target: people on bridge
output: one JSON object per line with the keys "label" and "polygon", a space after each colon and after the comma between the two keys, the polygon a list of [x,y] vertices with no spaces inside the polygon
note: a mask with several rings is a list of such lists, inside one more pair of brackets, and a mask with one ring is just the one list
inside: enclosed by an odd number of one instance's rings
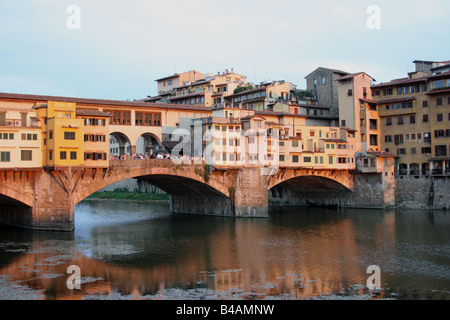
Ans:
{"label": "people on bridge", "polygon": [[[130,154],[132,155],[125,154],[118,156],[120,155],[116,155],[110,154],[109,156],[109,160],[125,160],[158,159],[166,159],[187,160],[200,160],[200,157],[191,155],[190,157],[187,155],[180,155],[176,156],[169,153],[159,153],[156,155],[154,154],[150,155],[139,153],[135,153],[137,154]],[[202,159],[203,161],[203,156]]]}

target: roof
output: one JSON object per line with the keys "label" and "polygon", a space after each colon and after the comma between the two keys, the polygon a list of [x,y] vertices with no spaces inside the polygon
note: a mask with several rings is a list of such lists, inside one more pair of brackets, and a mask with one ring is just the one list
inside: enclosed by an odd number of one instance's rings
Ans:
{"label": "roof", "polygon": [[86,116],[103,117],[111,117],[113,116],[109,113],[97,110],[78,109],[76,111],[76,115],[79,116]]}
{"label": "roof", "polygon": [[446,72],[439,73],[428,77],[428,79],[435,80],[435,79],[446,78],[450,77],[450,71],[446,71]]}
{"label": "roof", "polygon": [[403,98],[400,98],[384,100],[380,100],[375,103],[382,104],[398,102],[404,102],[416,100],[416,98],[414,97],[407,97]]}
{"label": "roof", "polygon": [[398,158],[398,156],[388,152],[384,151],[369,151],[368,154],[374,155],[378,157],[387,158]]}
{"label": "roof", "polygon": [[368,99],[360,98],[360,100],[365,102],[370,103],[378,104],[380,102],[372,99]]}
{"label": "roof", "polygon": [[374,80],[375,82],[375,79],[366,73],[364,72],[359,72],[357,73],[349,74],[340,78],[339,78],[335,81],[340,81],[344,80],[351,79],[359,75],[364,74],[368,76]]}
{"label": "roof", "polygon": [[326,70],[331,72],[334,73],[346,75],[350,73],[341,70],[329,68],[323,67],[319,67],[316,69],[305,77],[305,78],[309,76],[313,73],[320,69],[322,70]]}
{"label": "roof", "polygon": [[429,95],[432,95],[437,94],[446,93],[450,92],[450,87],[443,87],[445,88],[441,88],[430,91],[425,94]]}
{"label": "roof", "polygon": [[0,92],[0,99],[5,99],[28,100],[35,102],[43,102],[51,101],[66,102],[70,102],[80,104],[89,104],[107,106],[139,107],[148,107],[166,109],[179,109],[188,110],[209,111],[212,109],[209,107],[194,105],[187,105],[163,103],[158,103],[139,101],[112,100],[102,99],[81,98],[71,97],[52,96],[44,95],[23,94],[11,93],[6,93]]}
{"label": "roof", "polygon": [[348,141],[341,139],[339,139],[335,138],[337,139],[329,138],[322,138],[324,139],[319,139],[324,141],[327,142],[332,142],[343,143],[347,143]]}
{"label": "roof", "polygon": [[350,132],[355,132],[358,130],[346,127],[341,127],[339,128],[347,131]]}
{"label": "roof", "polygon": [[399,85],[404,84],[416,83],[425,82],[428,80],[429,76],[423,76],[425,77],[415,78],[416,79],[403,78],[395,79],[389,82],[388,82],[377,84],[372,85],[372,88],[377,88],[391,86]]}
{"label": "roof", "polygon": [[159,81],[168,79],[175,78],[180,76],[180,74],[176,73],[175,74],[168,76],[164,77],[154,80],[155,81]]}

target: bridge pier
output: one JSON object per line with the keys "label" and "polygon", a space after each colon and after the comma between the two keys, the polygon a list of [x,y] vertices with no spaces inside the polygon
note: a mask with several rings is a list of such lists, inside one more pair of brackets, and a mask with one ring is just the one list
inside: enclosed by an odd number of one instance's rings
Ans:
{"label": "bridge pier", "polygon": [[35,197],[34,204],[32,208],[32,219],[30,227],[34,229],[41,230],[73,231],[74,227],[74,200],[72,194],[73,187],[70,187],[73,182],[70,169],[64,172],[64,176],[68,179],[63,178],[59,171],[55,171],[43,172],[37,179],[35,187]]}
{"label": "bridge pier", "polygon": [[228,190],[228,195],[221,195],[209,193],[205,193],[201,196],[195,193],[191,193],[183,195],[177,194],[171,195],[171,211],[177,213],[186,213],[212,215],[230,217],[268,217],[268,198],[267,187],[268,185],[267,176],[263,175],[260,167],[248,168],[233,169],[224,172],[220,170],[213,172],[213,177],[217,179],[224,179],[225,184],[230,186]]}
{"label": "bridge pier", "polygon": [[268,217],[268,194],[267,190],[268,186],[268,181],[267,176],[262,173],[263,168],[259,167],[243,167],[238,170],[236,174],[236,180],[234,184],[232,195],[234,211],[234,217]]}

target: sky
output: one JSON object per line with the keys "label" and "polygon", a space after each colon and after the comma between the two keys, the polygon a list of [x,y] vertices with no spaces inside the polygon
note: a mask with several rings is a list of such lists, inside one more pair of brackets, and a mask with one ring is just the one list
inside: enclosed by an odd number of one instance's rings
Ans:
{"label": "sky", "polygon": [[208,0],[0,0],[0,92],[124,100],[140,99],[157,95],[156,79],[176,73],[192,70],[214,74],[233,68],[235,72],[246,75],[249,81],[255,83],[270,80],[283,80],[296,84],[299,89],[306,89],[305,77],[319,67],[339,69],[352,73],[364,71],[381,83],[403,77],[414,70],[413,60],[450,61],[450,4],[448,0],[318,0],[314,1],[284,0]]}

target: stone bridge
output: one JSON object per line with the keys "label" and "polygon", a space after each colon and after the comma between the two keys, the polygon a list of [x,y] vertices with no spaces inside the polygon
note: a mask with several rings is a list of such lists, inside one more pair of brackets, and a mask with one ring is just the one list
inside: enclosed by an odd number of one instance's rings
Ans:
{"label": "stone bridge", "polygon": [[153,160],[111,160],[108,168],[64,167],[45,167],[41,169],[19,170],[0,170],[0,222],[34,229],[71,231],[74,227],[74,206],[93,193],[113,183],[130,178],[138,178],[156,186],[171,195],[170,205],[173,212],[238,217],[267,217],[270,191],[272,195],[280,198],[288,189],[290,193],[306,192],[321,193],[338,192],[345,194],[352,194],[354,190],[354,173],[344,170],[330,170],[281,168],[267,176],[263,167],[218,167],[212,168],[205,164],[185,163],[178,164],[171,160],[151,159]]}

